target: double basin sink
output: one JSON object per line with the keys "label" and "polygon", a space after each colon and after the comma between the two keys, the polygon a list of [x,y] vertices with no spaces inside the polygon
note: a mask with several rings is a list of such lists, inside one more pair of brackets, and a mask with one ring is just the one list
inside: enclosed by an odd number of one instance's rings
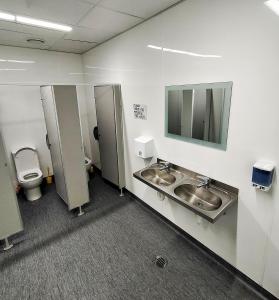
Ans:
{"label": "double basin sink", "polygon": [[213,180],[196,173],[172,164],[167,166],[166,167],[165,162],[158,160],[158,162],[133,174],[135,178],[140,180],[163,194],[195,212],[197,214],[205,218],[209,221],[213,223],[237,200],[238,190],[235,188],[215,180]]}

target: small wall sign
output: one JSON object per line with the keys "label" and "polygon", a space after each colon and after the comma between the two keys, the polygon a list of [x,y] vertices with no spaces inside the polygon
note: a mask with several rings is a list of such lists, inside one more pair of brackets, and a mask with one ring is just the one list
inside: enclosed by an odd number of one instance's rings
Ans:
{"label": "small wall sign", "polygon": [[137,104],[133,104],[134,116],[137,119],[147,120],[147,105]]}

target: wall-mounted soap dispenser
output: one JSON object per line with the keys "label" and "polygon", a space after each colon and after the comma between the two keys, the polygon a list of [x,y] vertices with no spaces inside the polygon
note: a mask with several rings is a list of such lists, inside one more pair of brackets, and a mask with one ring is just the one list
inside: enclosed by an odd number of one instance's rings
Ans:
{"label": "wall-mounted soap dispenser", "polygon": [[141,136],[139,137],[134,139],[135,150],[135,154],[140,157],[146,159],[144,158],[149,158],[153,157],[154,153],[154,142],[152,137],[145,136]]}
{"label": "wall-mounted soap dispenser", "polygon": [[262,160],[260,160],[253,165],[252,178],[252,184],[254,187],[259,189],[263,191],[267,191],[271,189],[274,173],[274,169],[275,167],[273,163],[268,161]]}

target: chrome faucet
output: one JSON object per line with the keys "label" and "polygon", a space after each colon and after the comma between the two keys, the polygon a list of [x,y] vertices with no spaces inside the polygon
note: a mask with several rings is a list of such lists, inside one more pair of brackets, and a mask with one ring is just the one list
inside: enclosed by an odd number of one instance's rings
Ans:
{"label": "chrome faucet", "polygon": [[196,185],[197,188],[203,187],[208,188],[211,182],[211,179],[209,177],[203,176],[196,176],[197,178],[202,180],[204,182],[200,182],[202,183]]}
{"label": "chrome faucet", "polygon": [[171,164],[172,163],[166,162],[161,162],[160,164],[164,166],[160,167],[161,172],[163,170],[167,170],[167,172],[170,172]]}

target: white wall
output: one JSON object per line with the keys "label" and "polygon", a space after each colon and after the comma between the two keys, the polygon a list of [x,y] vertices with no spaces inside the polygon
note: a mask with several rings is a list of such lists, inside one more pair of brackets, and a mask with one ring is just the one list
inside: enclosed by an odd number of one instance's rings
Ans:
{"label": "white wall", "polygon": [[[0,46],[0,59],[9,59],[33,61],[35,62],[31,64],[0,62],[0,84],[27,84],[31,85],[56,84],[84,84],[83,75],[79,73],[82,72],[81,56],[76,54],[72,54],[52,51],[31,49],[5,46]],[[5,71],[1,69],[23,69],[25,70],[13,71]]]}
{"label": "white wall", "polygon": [[[9,153],[15,149],[24,145],[34,145],[38,150],[40,160],[41,168],[46,177],[48,165],[52,169],[50,155],[45,143],[45,136],[46,130],[42,106],[41,104],[40,85],[49,84],[69,84],[78,85],[77,90],[81,121],[81,125],[86,155],[91,157],[91,149],[88,130],[86,89],[82,72],[82,61],[80,55],[30,49],[0,46],[0,59],[6,59],[34,61],[32,64],[18,63],[8,63],[0,62],[0,127],[3,132],[6,147]],[[13,176],[15,181],[15,172],[12,160],[10,160]],[[22,70],[12,70],[6,71],[2,69],[24,69]]]}
{"label": "white wall", "polygon": [[[258,159],[264,158],[278,162],[279,145],[278,132],[278,115],[279,107],[278,94],[279,62],[278,58],[279,48],[279,17],[272,12],[259,0],[214,0],[209,2],[205,0],[188,0],[152,19],[83,55],[84,73],[91,73],[85,77],[90,84],[121,83],[124,107],[126,180],[128,189],[216,253],[270,291],[279,297],[279,255],[278,222],[279,208],[276,202],[279,195],[279,189],[276,183],[271,193],[256,191],[250,184],[252,164]],[[144,167],[146,163],[134,155],[133,146],[133,138],[143,134],[154,136],[156,145],[157,156],[187,168],[201,173],[239,188],[239,205],[232,208],[214,224],[204,221],[199,225],[194,214],[171,200],[160,201],[153,190],[132,177],[132,173]],[[233,81],[233,88],[227,151],[221,151],[164,137],[164,86],[195,83],[218,82]],[[196,53],[221,55],[221,58],[205,58],[176,53],[164,52],[148,48],[149,44]],[[148,105],[148,114],[147,121],[134,119],[132,107],[135,102]],[[91,107],[89,131],[96,122],[94,115],[94,107]],[[93,149],[97,149],[97,144],[92,140]],[[93,159],[99,160],[97,154]]]}

